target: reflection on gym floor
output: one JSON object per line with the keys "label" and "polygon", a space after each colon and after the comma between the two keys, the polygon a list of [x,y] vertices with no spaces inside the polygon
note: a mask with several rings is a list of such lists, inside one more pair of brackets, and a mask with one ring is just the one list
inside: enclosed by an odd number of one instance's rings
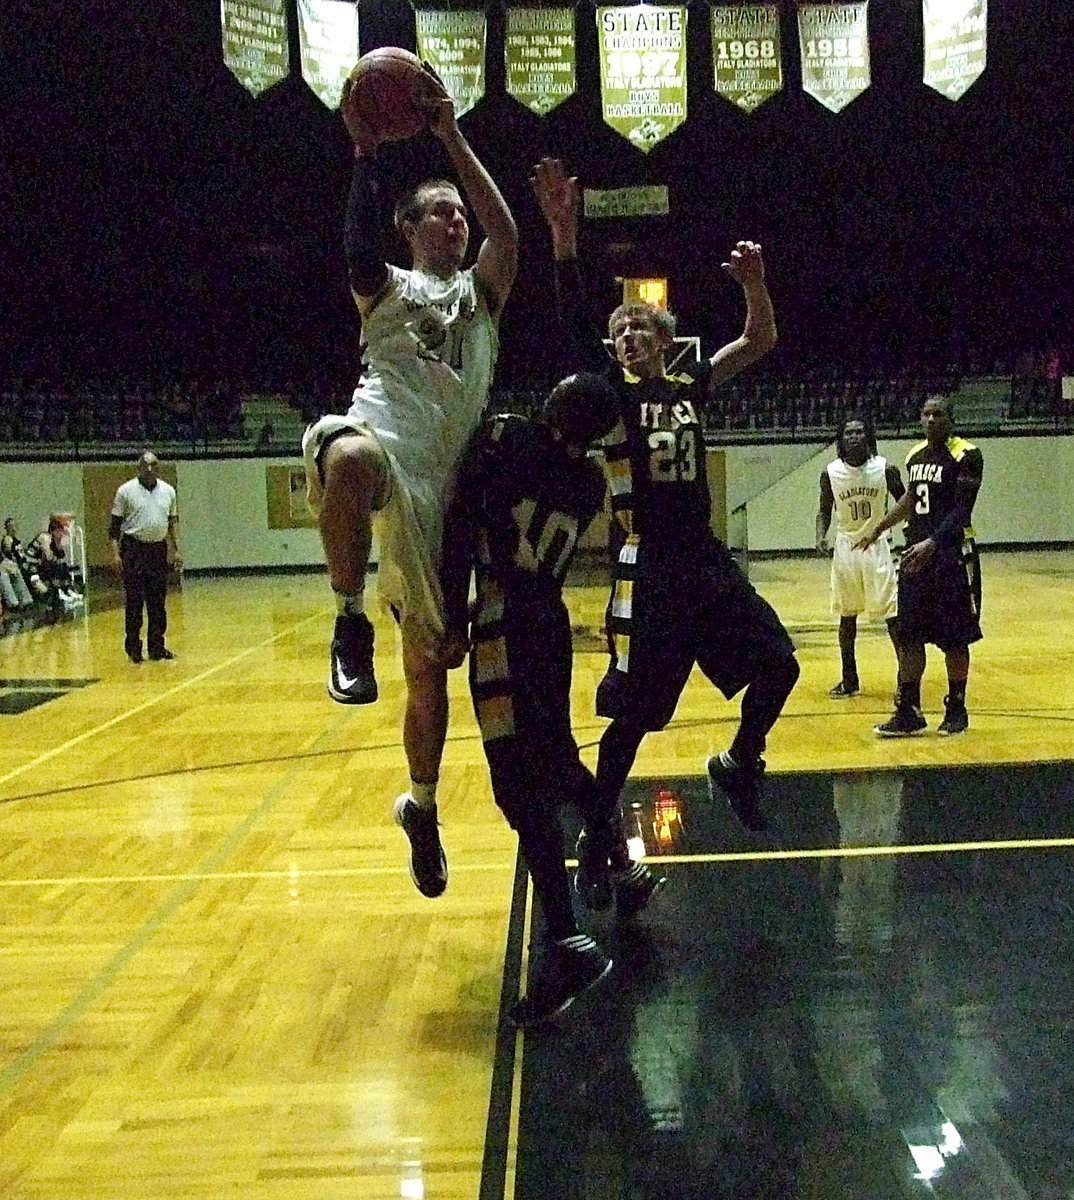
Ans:
{"label": "reflection on gym floor", "polygon": [[521,1060],[516,1199],[731,1200],[818,1196],[876,1200],[917,1196],[1066,1198],[1074,1193],[1074,961],[1069,951],[1074,865],[1069,765],[1045,765],[774,776],[766,788],[773,829],[767,840],[741,831],[698,779],[633,780],[626,807],[647,854],[664,857],[669,886],[642,918],[618,930],[601,915],[586,920],[617,962],[609,982],[547,1028],[526,1035]]}

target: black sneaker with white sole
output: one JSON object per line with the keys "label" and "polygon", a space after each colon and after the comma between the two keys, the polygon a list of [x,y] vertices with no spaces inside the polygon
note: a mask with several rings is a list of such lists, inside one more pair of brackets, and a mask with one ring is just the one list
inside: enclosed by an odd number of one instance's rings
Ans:
{"label": "black sneaker with white sole", "polygon": [[717,801],[717,791],[722,792],[732,813],[743,827],[752,832],[763,832],[767,827],[760,805],[765,762],[759,758],[752,763],[738,765],[721,754],[713,756],[706,762],[712,800]]}
{"label": "black sneaker with white sole", "polygon": [[856,681],[852,681],[842,680],[831,689],[828,694],[830,698],[837,699],[849,698],[860,694],[860,684]]}
{"label": "black sneaker with white sole", "polygon": [[949,697],[945,697],[945,715],[943,720],[937,728],[937,733],[942,736],[951,736],[965,732],[969,728],[968,713],[964,703],[952,702]]}
{"label": "black sneaker with white sole", "polygon": [[410,871],[415,884],[425,897],[436,898],[444,892],[447,886],[448,872],[446,858],[440,841],[437,809],[435,805],[429,808],[420,807],[409,793],[403,793],[395,802],[393,813],[394,819],[407,835],[411,848]]}
{"label": "black sneaker with white sole", "polygon": [[574,886],[576,894],[584,906],[591,911],[600,911],[608,908],[612,900],[612,890],[610,874],[609,857],[611,846],[611,834],[598,832],[590,834],[584,831],[579,834],[576,846],[578,864],[574,878]]}
{"label": "black sneaker with white sole", "polygon": [[373,666],[374,634],[372,624],[364,614],[351,615],[341,612],[336,618],[330,654],[330,670],[328,682],[328,692],[333,699],[343,704],[368,704],[377,700],[378,692]]}
{"label": "black sneaker with white sole", "polygon": [[611,970],[613,962],[589,936],[577,934],[552,945],[530,965],[526,996],[517,1003],[513,1013],[515,1022],[520,1025],[533,1025],[548,1020],[567,1009],[576,999],[604,979]]}
{"label": "black sneaker with white sole", "polygon": [[612,873],[611,880],[615,895],[616,917],[620,920],[626,920],[635,916],[645,908],[653,896],[665,886],[667,878],[642,863],[632,863],[629,867]]}
{"label": "black sneaker with white sole", "polygon": [[888,738],[917,736],[927,728],[927,722],[920,708],[912,705],[897,704],[892,717],[886,722],[874,726],[874,732],[881,737]]}

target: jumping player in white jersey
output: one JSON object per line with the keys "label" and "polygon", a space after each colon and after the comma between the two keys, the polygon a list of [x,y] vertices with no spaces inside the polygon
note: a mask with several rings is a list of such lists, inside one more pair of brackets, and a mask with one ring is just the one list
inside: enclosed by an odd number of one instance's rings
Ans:
{"label": "jumping player in white jersey", "polygon": [[[485,405],[498,350],[497,322],[517,271],[517,229],[505,201],[458,128],[447,93],[431,105],[430,128],[443,145],[463,186],[432,179],[405,193],[395,206],[394,223],[413,260],[408,271],[387,263],[374,227],[383,214],[373,139],[351,130],[359,149],[346,217],[346,254],[351,289],[361,316],[365,366],[347,415],[323,417],[305,432],[303,447],[311,507],[317,512],[330,578],[338,602],[327,690],[340,703],[363,704],[378,698],[373,668],[373,628],[364,610],[364,587],[374,526],[379,540],[378,588],[399,619],[407,696],[403,735],[411,787],[396,800],[394,815],[411,842],[411,873],[424,896],[440,896],[447,884],[447,867],[438,832],[436,790],[448,718],[446,669],[461,662],[465,650],[446,639],[438,573],[444,514],[461,456]],[[464,195],[485,235],[473,266],[463,269],[470,237]]]}
{"label": "jumping player in white jersey", "polygon": [[[881,538],[865,551],[854,549],[855,543],[886,511],[889,494],[897,503],[905,491],[898,468],[876,453],[875,435],[860,417],[848,414],[842,421],[837,436],[838,457],[821,472],[819,507],[816,519],[816,544],[819,554],[832,555],[831,578],[831,611],[839,616],[839,641],[842,669],[841,679],[828,693],[837,700],[859,694],[860,686],[856,660],[857,616],[863,613],[875,619],[884,619],[898,657],[896,572],[888,538]],[[831,545],[827,539],[834,512],[836,537]]]}

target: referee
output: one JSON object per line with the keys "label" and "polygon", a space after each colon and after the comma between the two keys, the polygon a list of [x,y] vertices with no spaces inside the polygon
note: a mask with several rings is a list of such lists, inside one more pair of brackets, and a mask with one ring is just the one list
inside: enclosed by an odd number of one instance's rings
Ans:
{"label": "referee", "polygon": [[165,645],[167,618],[165,602],[168,572],[168,544],[172,550],[172,559],[177,569],[183,565],[176,534],[178,521],[175,489],[158,476],[159,461],[152,451],[146,450],[138,461],[138,474],[117,489],[112,509],[109,538],[113,546],[115,567],[121,572],[125,596],[125,652],[133,663],[143,662],[141,634],[143,605],[146,611],[148,657],[152,660],[168,660],[176,657]]}

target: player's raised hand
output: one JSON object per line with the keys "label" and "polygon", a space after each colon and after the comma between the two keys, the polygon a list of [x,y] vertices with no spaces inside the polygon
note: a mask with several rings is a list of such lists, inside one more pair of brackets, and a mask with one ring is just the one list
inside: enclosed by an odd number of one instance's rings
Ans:
{"label": "player's raised hand", "polygon": [[722,269],[741,285],[754,281],[764,281],[764,267],[761,244],[750,241],[739,241],[729,260],[721,264]]}
{"label": "player's raised hand", "polygon": [[545,157],[540,160],[534,168],[530,181],[543,216],[553,231],[571,228],[577,221],[580,202],[580,193],[577,177],[568,175],[560,159]]}
{"label": "player's raised hand", "polygon": [[428,61],[422,60],[422,67],[428,77],[428,93],[422,102],[429,115],[429,128],[434,135],[441,139],[457,131],[454,103],[437,71]]}

